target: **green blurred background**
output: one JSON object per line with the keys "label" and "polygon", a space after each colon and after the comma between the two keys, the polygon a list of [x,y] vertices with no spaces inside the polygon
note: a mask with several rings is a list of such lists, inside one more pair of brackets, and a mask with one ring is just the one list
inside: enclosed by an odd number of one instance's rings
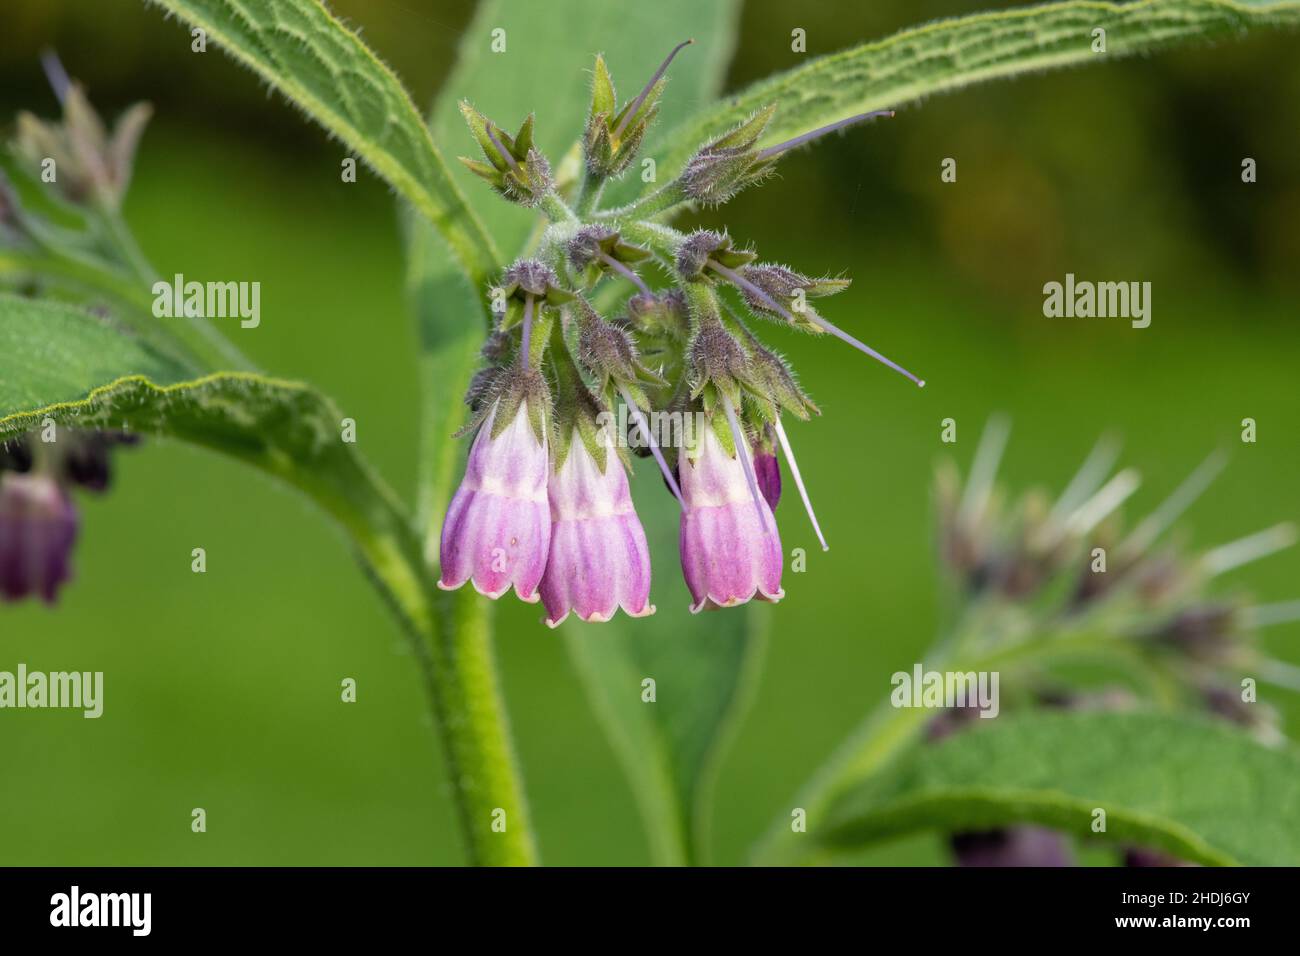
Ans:
{"label": "green blurred background", "polygon": [[[981,87],[935,100],[786,160],[779,179],[706,218],[808,273],[847,271],[856,281],[827,314],[930,381],[921,393],[842,345],[774,332],[825,414],[791,432],[833,550],[821,554],[792,494],[779,511],[786,548],[809,548],[808,573],[786,575],[788,600],[774,610],[764,677],[717,785],[713,859],[732,864],[842,735],[888,691],[888,674],[918,661],[940,622],[928,500],[934,461],[950,449],[964,466],[987,415],[1004,410],[1015,424],[1003,476],[1015,485],[1065,482],[1102,430],[1116,430],[1146,481],[1132,508],[1153,505],[1215,446],[1232,451],[1231,467],[1184,522],[1193,543],[1216,544],[1300,514],[1296,319],[1300,311],[1300,62],[1295,35],[1261,33],[1235,41]],[[235,463],[156,441],[119,459],[115,491],[84,506],[75,580],[56,611],[30,605],[0,609],[0,668],[104,670],[106,716],[90,722],[71,712],[5,711],[0,717],[0,862],[11,864],[422,864],[460,861],[451,805],[416,674],[397,629],[358,572],[342,540],[302,501]],[[222,54],[191,55],[186,32],[136,1],[6,0],[0,15],[0,119],[9,130],[16,109],[57,112],[36,58],[51,45],[109,116],[140,98],[156,104],[125,211],[161,272],[262,281],[264,323],[237,341],[264,369],[317,383],[360,423],[359,444],[402,495],[412,496],[416,455],[414,337],[402,295],[402,262],[393,197],[371,178],[337,189],[340,149]],[[498,654],[545,861],[555,864],[638,864],[649,859],[632,798],[556,636],[537,624],[538,608],[501,602]],[[811,54],[827,52],[928,19],[977,9],[956,0],[815,4],[791,14],[780,0],[749,0],[728,87],[795,65],[789,29],[805,27]],[[401,0],[333,0],[422,101],[428,102],[447,70],[472,5]],[[1139,332],[1118,319],[1044,319],[1041,286],[1069,271],[1083,279],[1152,281],[1153,325]],[[1295,550],[1230,575],[1221,585],[1269,601],[1300,597],[1300,553]],[[942,862],[940,842],[925,836],[874,850],[870,862]],[[1276,656],[1300,661],[1298,625],[1265,635]],[[1300,727],[1296,698],[1263,688],[1294,734]],[[940,421],[958,420],[957,448],[940,446]],[[1244,416],[1259,421],[1258,444],[1238,442]],[[358,680],[358,704],[338,702],[343,677]],[[207,549],[208,574],[190,573],[190,549]],[[1242,157],[1258,160],[1259,183],[1240,182]],[[958,183],[940,183],[939,163],[957,157]],[[208,833],[190,833],[191,808],[207,809]],[[620,75],[648,74],[660,50]],[[659,597],[660,614],[685,613]]]}

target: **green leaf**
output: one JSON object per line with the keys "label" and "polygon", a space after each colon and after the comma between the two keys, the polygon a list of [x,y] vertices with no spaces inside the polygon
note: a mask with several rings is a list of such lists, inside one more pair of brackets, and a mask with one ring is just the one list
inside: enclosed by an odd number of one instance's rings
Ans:
{"label": "green leaf", "polygon": [[208,40],[221,45],[234,59],[248,67],[314,119],[384,178],[439,231],[463,270],[480,284],[499,259],[494,243],[463,198],[419,113],[400,81],[357,36],[315,0],[149,0],[206,33]]}
{"label": "green leaf", "polygon": [[[504,128],[513,129],[530,113],[536,113],[535,142],[560,173],[564,157],[580,164],[576,148],[589,114],[595,55],[601,51],[617,85],[624,90],[639,90],[675,43],[692,36],[698,41],[675,60],[660,115],[664,127],[680,121],[701,101],[710,101],[720,86],[730,56],[739,0],[703,4],[689,0],[669,0],[653,5],[595,4],[581,0],[549,0],[545,3],[515,3],[504,0],[483,0],[464,32],[456,64],[438,96],[430,123],[435,138],[458,152],[472,154],[476,147],[458,108],[463,99]],[[466,421],[461,400],[475,368],[485,326],[468,320],[485,314],[487,288],[480,278],[468,277],[447,257],[445,242],[423,222],[407,222],[407,287],[419,328],[425,401],[419,520],[434,543],[464,451],[450,436]],[[537,213],[504,201],[466,169],[452,172],[506,260],[496,264],[503,268],[520,253],[539,220]],[[492,30],[505,29],[506,53],[491,52]]]}
{"label": "green leaf", "polygon": [[[401,561],[415,556],[418,568],[419,542],[395,497],[342,438],[342,416],[332,403],[307,386],[250,373],[219,373],[191,380],[192,372],[141,341],[122,334],[90,314],[65,304],[0,295],[0,353],[5,356],[6,373],[0,380],[0,440],[40,428],[45,417],[67,427],[116,429],[177,438],[242,460],[307,492],[353,536],[369,566],[406,577]],[[420,585],[412,580],[409,592],[393,598],[419,604],[404,611],[430,617]]]}
{"label": "green leaf", "polygon": [[[703,111],[655,146],[666,175],[676,175],[698,147],[773,102],[779,107],[761,145],[771,145],[852,115],[907,103],[978,82],[1052,68],[1089,63],[1170,46],[1188,40],[1218,38],[1258,26],[1300,24],[1300,2],[1212,0],[1151,0],[1122,4],[1073,0],[1066,2],[971,15],[910,28],[888,38],[810,60],[807,64],[757,83]],[[1093,53],[1093,29],[1106,30],[1106,53]]]}
{"label": "green leaf", "polygon": [[[760,667],[767,608],[753,606],[689,615],[690,597],[681,575],[678,549],[679,507],[651,462],[643,462],[637,475],[636,500],[649,542],[654,573],[652,596],[658,611],[648,618],[632,619],[619,615],[606,624],[584,624],[572,619],[561,627],[570,653],[602,725],[623,766],[646,825],[653,859],[660,865],[699,864],[707,855],[708,794],[727,738],[746,705]],[[643,702],[643,680],[654,679],[655,702]]]}
{"label": "green leaf", "polygon": [[[1205,719],[1147,713],[1044,713],[987,721],[934,745],[918,748],[889,769],[846,793],[832,806],[819,839],[834,848],[848,848],[926,828],[950,831],[987,829],[1023,822],[1047,825],[1082,838],[1152,847],[1186,860],[1213,865],[1295,865],[1300,862],[1300,757],[1293,748],[1268,748],[1234,727]],[[1100,836],[1091,830],[1095,808],[1106,811],[1106,832]]]}

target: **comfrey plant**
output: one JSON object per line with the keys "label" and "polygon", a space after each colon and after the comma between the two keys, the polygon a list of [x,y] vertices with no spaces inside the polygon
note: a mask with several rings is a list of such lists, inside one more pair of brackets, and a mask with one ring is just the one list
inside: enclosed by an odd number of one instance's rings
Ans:
{"label": "comfrey plant", "polygon": [[[582,0],[480,3],[445,89],[426,120],[392,71],[318,0],[149,0],[191,28],[177,42],[223,48],[343,144],[341,189],[365,174],[382,178],[401,199],[408,286],[420,340],[419,499],[411,509],[379,479],[360,451],[365,428],[313,387],[262,374],[233,341],[296,314],[220,326],[220,309],[153,311],[158,270],[139,249],[121,213],[148,107],[133,107],[110,130],[53,58],[45,63],[64,114],[59,122],[20,117],[0,194],[0,408],[0,594],[7,600],[66,597],[77,521],[69,489],[106,487],[111,448],[142,436],[185,441],[251,465],[308,497],[340,528],[407,638],[427,696],[469,861],[497,865],[535,864],[539,856],[496,674],[490,599],[513,591],[557,627],[631,780],[656,863],[698,863],[707,858],[707,793],[721,745],[756,672],[765,604],[783,598],[783,548],[776,518],[785,467],[824,547],[786,426],[818,411],[767,336],[767,324],[838,339],[920,385],[919,378],[849,334],[819,301],[849,287],[838,262],[794,267],[767,261],[724,229],[676,229],[673,216],[731,201],[776,174],[793,150],[927,96],[987,79],[1108,58],[1257,25],[1300,23],[1295,1],[1166,0],[1117,5],[1075,0],[939,22],[801,63],[796,69],[719,98],[739,0],[665,0],[638,11],[637,28],[614,30]],[[1239,692],[1242,681],[1291,678],[1242,636],[1295,608],[1253,607],[1211,595],[1214,574],[1283,543],[1286,529],[1193,556],[1161,546],[1161,535],[1212,466],[1126,537],[1108,519],[1133,479],[1104,482],[1094,462],[1058,501],[999,511],[987,443],[964,486],[947,476],[940,483],[941,552],[954,579],[955,623],[921,673],[1002,673],[1009,719],[965,721],[952,711],[887,705],[866,721],[780,817],[755,859],[806,863],[920,826],[958,835],[955,845],[992,862],[1005,845],[1066,851],[1054,832],[1086,833],[1122,848],[1200,862],[1295,862],[1292,780],[1300,767],[1292,751],[1185,712],[1261,713]],[[1083,705],[1111,695],[1048,667],[1066,652],[1126,665],[1125,693],[1147,709]],[[1208,766],[1249,785],[1223,797],[1276,825],[1261,838],[1187,797]],[[649,73],[649,81],[620,97],[607,64]],[[677,552],[689,599],[667,598],[673,575],[662,574]],[[664,491],[629,482],[634,463],[659,470]],[[455,170],[439,147],[463,142],[475,154]]]}
{"label": "comfrey plant", "polygon": [[[727,234],[703,229],[686,235],[658,221],[681,205],[722,203],[771,175],[782,154],[835,130],[892,112],[873,110],[769,146],[758,146],[776,108],[770,105],[698,149],[675,180],[633,204],[604,211],[599,196],[635,160],[659,107],[669,65],[689,41],[676,46],[638,94],[620,106],[603,57],[595,60],[592,98],[582,139],[583,177],[572,207],[558,192],[551,164],[534,143],[532,114],[513,136],[465,102],[460,109],[486,160],[461,160],[505,200],[543,211],[546,221],[536,255],[510,265],[490,295],[498,306],[481,369],[466,396],[477,432],[463,483],[450,503],[441,536],[441,588],[471,585],[492,599],[512,588],[523,601],[542,599],[552,628],[572,613],[585,621],[608,621],[619,608],[635,617],[650,614],[650,552],[628,490],[626,448],[640,442],[653,457],[680,506],[680,557],[693,611],[781,599],[782,551],[774,512],[780,492],[779,443],[817,534],[821,535],[782,423],[783,412],[804,420],[817,411],[784,359],[750,330],[747,319],[773,320],[816,333],[831,333],[924,386],[922,381],[829,322],[807,300],[845,290],[845,278],[814,279],[735,246]],[[646,417],[663,411],[704,421],[691,444],[661,446]],[[613,284],[631,293],[615,317],[603,316],[595,307]],[[618,434],[610,422],[631,420],[637,435]],[[727,286],[738,295],[734,305],[722,295]]]}

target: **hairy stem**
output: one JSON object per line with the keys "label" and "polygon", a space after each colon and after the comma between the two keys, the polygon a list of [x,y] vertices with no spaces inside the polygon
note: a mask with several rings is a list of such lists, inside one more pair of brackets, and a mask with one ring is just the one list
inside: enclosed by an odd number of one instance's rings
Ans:
{"label": "hairy stem", "polygon": [[592,218],[598,220],[617,220],[658,218],[674,213],[690,202],[683,189],[679,180],[673,180],[656,190],[627,205],[594,213]]}
{"label": "hairy stem", "polygon": [[420,538],[396,506],[373,508],[363,514],[328,488],[315,485],[310,478],[286,475],[319,502],[342,524],[356,547],[370,579],[399,620],[410,643],[439,736],[467,856],[470,864],[498,866],[533,865],[538,861],[530,821],[496,673],[487,601],[468,588],[445,593],[434,586],[434,575],[423,558]]}

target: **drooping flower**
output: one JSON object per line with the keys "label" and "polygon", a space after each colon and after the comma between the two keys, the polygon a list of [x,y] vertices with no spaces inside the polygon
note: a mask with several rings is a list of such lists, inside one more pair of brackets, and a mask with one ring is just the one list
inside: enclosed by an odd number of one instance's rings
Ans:
{"label": "drooping flower", "polygon": [[547,497],[548,457],[545,427],[538,428],[528,400],[506,404],[498,397],[481,426],[470,451],[466,473],[449,506],[442,529],[440,548],[441,573],[438,586],[449,591],[471,581],[476,590],[489,597],[498,598],[513,586],[519,598],[534,604],[546,564],[551,530],[550,510]]}
{"label": "drooping flower", "polygon": [[547,612],[546,624],[556,628],[571,612],[584,621],[608,621],[620,607],[633,618],[649,615],[656,609],[649,603],[651,568],[645,533],[634,508],[624,466],[606,442],[604,468],[593,456],[576,428],[566,455],[548,484],[551,524],[549,555],[540,590]]}
{"label": "drooping flower", "polygon": [[86,431],[66,429],[59,432],[53,441],[38,441],[31,434],[0,442],[0,598],[11,602],[35,595],[53,604],[63,584],[71,578],[70,555],[77,536],[78,517],[70,491],[75,485],[98,494],[107,490],[111,480],[111,450],[118,445],[134,445],[138,437],[117,431]]}
{"label": "drooping flower", "polygon": [[48,473],[22,473],[7,471],[0,474],[0,594],[8,601],[20,600],[30,595],[39,595],[48,605],[55,602],[59,589],[70,577],[70,554],[77,535],[77,515],[72,502],[64,488]]}
{"label": "drooping flower", "polygon": [[743,458],[749,450],[740,442],[734,455],[729,455],[711,427],[706,427],[696,456],[682,455],[679,467],[684,506],[681,518],[680,547],[683,572],[693,599],[692,613],[706,608],[738,606],[754,598],[775,602],[785,596],[781,587],[782,557],[780,540],[771,508],[763,497],[752,494]]}

